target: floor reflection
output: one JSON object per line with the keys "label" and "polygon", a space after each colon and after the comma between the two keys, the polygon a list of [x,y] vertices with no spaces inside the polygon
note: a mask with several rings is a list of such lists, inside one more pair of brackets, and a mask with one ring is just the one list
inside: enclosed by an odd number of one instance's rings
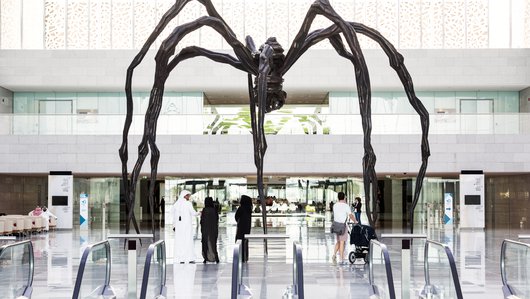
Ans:
{"label": "floor reflection", "polygon": [[[353,265],[334,265],[331,260],[335,239],[320,223],[314,227],[303,222],[282,220],[286,225],[282,227],[270,227],[268,232],[288,234],[291,241],[299,241],[303,247],[305,293],[308,298],[368,298],[368,267],[360,260]],[[518,239],[516,235],[529,232],[518,230],[490,230],[482,231],[462,230],[446,227],[438,227],[433,229],[417,232],[427,234],[429,238],[447,244],[454,254],[463,292],[465,298],[502,298],[499,260],[501,243],[504,238]],[[103,235],[120,232],[112,228],[102,232],[99,228],[82,233],[77,230],[62,230],[29,236],[34,245],[35,257],[34,298],[71,298],[80,258],[84,246],[101,240]],[[195,264],[173,264],[174,233],[168,224],[167,229],[162,229],[160,235],[166,242],[168,256],[167,265],[167,286],[169,298],[228,298],[231,288],[232,252],[235,241],[235,226],[226,224],[219,229],[218,251],[221,260],[221,264],[203,264],[201,259]],[[255,298],[281,298],[292,281],[292,245],[287,244],[286,251],[277,250],[277,257],[266,262],[263,258],[263,249],[258,241],[250,245],[250,261],[245,267],[244,282],[251,290]],[[127,253],[122,243],[113,240],[112,245],[112,271],[111,286],[116,290],[118,297],[127,293]],[[413,276],[410,285],[416,290],[421,289],[424,283],[423,272],[423,243],[415,241],[412,248],[412,258]],[[381,239],[390,249],[396,289],[399,295],[400,283],[400,250],[401,242]],[[144,244],[138,251],[138,262],[137,273],[142,273],[146,249],[149,244]],[[200,234],[195,239],[196,256],[201,257]],[[261,228],[253,228],[255,233],[262,233]],[[376,234],[388,233],[383,230],[378,230]],[[347,252],[353,249],[348,244]],[[329,228],[329,218],[325,224]]]}

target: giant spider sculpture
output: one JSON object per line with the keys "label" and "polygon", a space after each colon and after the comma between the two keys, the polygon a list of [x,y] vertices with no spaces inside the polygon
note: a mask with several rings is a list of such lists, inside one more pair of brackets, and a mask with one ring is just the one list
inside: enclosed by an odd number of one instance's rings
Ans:
{"label": "giant spider sculpture", "polygon": [[[374,225],[377,219],[377,213],[371,213],[371,207],[375,207],[377,188],[377,178],[375,170],[376,156],[371,144],[371,88],[367,66],[357,38],[358,33],[365,35],[378,43],[389,58],[391,67],[396,71],[402,83],[410,103],[420,117],[422,132],[421,148],[422,162],[417,177],[413,202],[410,212],[410,219],[413,224],[413,211],[418,201],[430,153],[428,140],[429,116],[427,111],[415,94],[412,80],[403,62],[403,58],[390,43],[377,31],[362,24],[344,21],[334,10],[328,0],[316,0],[311,6],[299,31],[286,55],[283,54],[284,50],[273,36],[257,49],[250,35],[246,37],[246,46],[238,41],[235,34],[218,13],[210,0],[196,0],[206,7],[208,15],[179,26],[163,41],[155,57],[156,65],[154,85],[151,91],[148,108],[146,113],[143,137],[138,147],[138,158],[129,179],[127,170],[128,150],[128,134],[132,119],[133,105],[131,88],[134,68],[140,64],[151,46],[167,25],[191,0],[176,0],[174,4],[164,15],[128,68],[126,82],[127,113],[123,133],[123,141],[119,151],[122,164],[122,173],[128,214],[125,233],[129,233],[131,221],[138,234],[139,230],[134,214],[135,190],[138,177],[144,161],[151,148],[151,172],[149,194],[149,204],[153,207],[154,200],[153,195],[160,153],[156,145],[156,127],[162,104],[165,83],[170,73],[180,62],[193,57],[202,56],[217,62],[227,64],[248,74],[251,122],[254,148],[254,161],[257,168],[257,181],[259,198],[261,199],[263,223],[267,223],[263,186],[263,162],[267,147],[264,129],[265,114],[282,107],[286,99],[286,92],[282,90],[283,76],[291,67],[310,47],[327,38],[339,55],[351,61],[354,67],[364,136],[363,179],[366,202],[366,212],[370,225]],[[218,32],[233,49],[236,57],[195,46],[186,47],[176,54],[174,50],[183,37],[204,26],[209,26]],[[326,28],[308,32],[316,15],[322,15],[334,24]],[[342,37],[346,40],[349,51],[345,48]],[[267,226],[263,225],[264,233],[267,233]],[[154,236],[155,229],[153,220],[152,230]],[[151,209],[151,219],[155,218]]]}

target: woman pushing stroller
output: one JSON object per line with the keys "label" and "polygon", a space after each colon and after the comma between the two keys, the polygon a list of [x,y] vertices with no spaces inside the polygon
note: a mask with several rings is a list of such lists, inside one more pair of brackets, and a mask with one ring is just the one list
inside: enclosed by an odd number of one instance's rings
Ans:
{"label": "woman pushing stroller", "polygon": [[333,221],[336,222],[344,223],[345,229],[342,230],[342,234],[336,234],[336,242],[333,255],[332,260],[335,264],[337,261],[337,253],[339,253],[339,260],[340,264],[344,264],[344,255],[345,243],[348,238],[348,229],[346,229],[346,223],[348,218],[355,223],[357,223],[355,217],[352,213],[350,207],[346,202],[346,200],[344,192],[338,192],[338,201],[333,207]]}

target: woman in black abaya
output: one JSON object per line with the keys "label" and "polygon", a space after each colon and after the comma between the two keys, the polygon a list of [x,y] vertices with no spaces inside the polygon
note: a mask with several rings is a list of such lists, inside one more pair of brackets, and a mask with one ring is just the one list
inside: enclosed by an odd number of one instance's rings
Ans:
{"label": "woman in black abaya", "polygon": [[250,234],[251,228],[252,206],[252,199],[246,195],[241,195],[240,205],[235,214],[235,220],[237,221],[236,242],[238,239],[242,240],[242,261],[247,263],[248,259],[248,241],[244,237],[245,234]]}
{"label": "woman in black abaya", "polygon": [[204,259],[203,263],[210,262],[214,262],[219,263],[218,251],[217,250],[218,226],[219,217],[217,211],[217,210],[214,206],[213,197],[206,197],[205,202],[205,206],[201,214],[201,218],[200,225],[201,223],[202,243],[202,255]]}

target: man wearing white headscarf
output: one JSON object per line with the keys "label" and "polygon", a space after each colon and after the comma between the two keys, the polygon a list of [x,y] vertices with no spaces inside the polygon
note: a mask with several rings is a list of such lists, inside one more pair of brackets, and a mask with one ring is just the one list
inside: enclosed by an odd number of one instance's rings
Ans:
{"label": "man wearing white headscarf", "polygon": [[172,209],[173,226],[175,233],[175,240],[174,244],[175,252],[175,263],[195,263],[195,254],[193,236],[193,221],[197,215],[197,213],[194,209],[190,201],[191,193],[186,190],[180,192],[178,200],[173,204]]}

